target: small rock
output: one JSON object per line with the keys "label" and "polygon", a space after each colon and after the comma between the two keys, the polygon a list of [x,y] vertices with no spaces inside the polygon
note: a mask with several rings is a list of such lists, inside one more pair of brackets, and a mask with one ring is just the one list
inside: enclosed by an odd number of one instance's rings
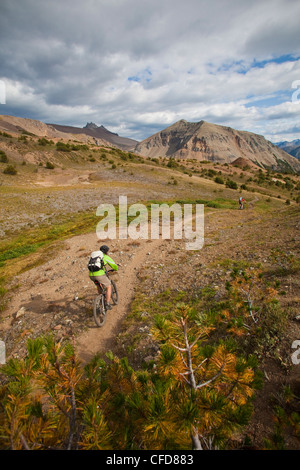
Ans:
{"label": "small rock", "polygon": [[21,307],[16,314],[16,317],[14,318],[18,318],[24,315],[25,313],[25,307]]}

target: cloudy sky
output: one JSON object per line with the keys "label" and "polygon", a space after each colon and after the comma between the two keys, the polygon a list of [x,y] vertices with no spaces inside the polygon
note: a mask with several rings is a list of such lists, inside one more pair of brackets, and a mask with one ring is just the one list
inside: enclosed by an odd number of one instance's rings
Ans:
{"label": "cloudy sky", "polygon": [[0,0],[0,114],[12,115],[40,120],[49,123],[66,124],[81,127],[91,121],[123,136],[141,140],[181,119],[193,122],[203,120],[261,134],[273,142],[300,138],[300,0],[43,0]]}

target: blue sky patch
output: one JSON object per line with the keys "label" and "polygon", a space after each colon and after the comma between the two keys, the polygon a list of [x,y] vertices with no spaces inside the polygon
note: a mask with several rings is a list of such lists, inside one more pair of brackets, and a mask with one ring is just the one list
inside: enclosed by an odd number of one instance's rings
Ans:
{"label": "blue sky patch", "polygon": [[140,83],[141,82],[150,82],[152,79],[152,72],[148,69],[146,69],[133,76],[128,77],[128,81],[132,81]]}

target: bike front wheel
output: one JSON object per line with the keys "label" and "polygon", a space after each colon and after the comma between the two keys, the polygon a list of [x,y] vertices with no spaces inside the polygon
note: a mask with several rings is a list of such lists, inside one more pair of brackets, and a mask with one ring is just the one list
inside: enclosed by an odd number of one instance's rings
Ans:
{"label": "bike front wheel", "polygon": [[103,326],[106,320],[106,315],[105,300],[103,294],[99,295],[95,298],[93,308],[93,312],[94,318],[96,325],[100,327]]}

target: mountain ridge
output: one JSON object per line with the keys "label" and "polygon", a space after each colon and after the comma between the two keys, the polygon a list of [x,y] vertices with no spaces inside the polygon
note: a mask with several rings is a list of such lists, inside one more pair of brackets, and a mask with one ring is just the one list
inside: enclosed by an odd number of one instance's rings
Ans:
{"label": "mountain ridge", "polygon": [[104,140],[113,145],[123,150],[127,150],[128,151],[133,150],[138,141],[125,137],[121,137],[117,134],[110,131],[103,126],[98,126],[93,123],[87,123],[85,127],[81,128],[72,126],[68,126],[55,124],[49,124],[59,131],[62,132],[74,134],[84,134],[88,135],[94,139],[98,144],[98,139]]}
{"label": "mountain ridge", "polygon": [[181,120],[143,140],[137,144],[134,151],[138,154],[151,158],[164,157],[182,159],[189,159],[204,160],[222,163],[231,163],[238,158],[244,158],[259,166],[278,170],[282,170],[290,168],[297,172],[300,172],[300,162],[295,158],[271,142],[267,140],[261,135],[246,131],[242,131],[229,127],[210,123],[202,120],[198,122],[191,123],[185,120]]}
{"label": "mountain ridge", "polygon": [[88,125],[94,123],[88,123],[85,127],[81,128],[72,126],[63,125],[48,123],[44,123],[41,121],[28,118],[23,118],[15,116],[4,115],[0,115],[0,130],[3,131],[13,133],[18,135],[23,133],[32,134],[41,137],[45,137],[57,140],[61,139],[66,140],[72,140],[76,135],[76,139],[81,141],[84,143],[96,144],[100,146],[110,146],[119,148],[126,151],[132,151],[134,148],[138,141],[125,137],[121,137],[117,134],[110,131],[103,126],[98,126],[94,124],[94,126]]}
{"label": "mountain ridge", "polygon": [[274,145],[276,145],[283,150],[289,154],[300,160],[300,139],[294,139],[296,140],[289,141],[285,141],[279,142]]}
{"label": "mountain ridge", "polygon": [[133,152],[146,158],[164,157],[182,159],[192,159],[223,163],[232,163],[239,158],[248,160],[249,163],[264,168],[268,168],[279,171],[295,171],[300,174],[300,162],[297,158],[297,146],[294,154],[267,140],[261,135],[246,131],[241,131],[230,127],[213,124],[203,120],[196,122],[189,122],[183,119],[156,133],[140,142],[126,137],[122,137],[106,129],[103,125],[99,126],[92,122],[88,123],[82,128],[71,126],[55,124],[47,124],[37,120],[12,116],[0,115],[0,130],[17,134],[27,133],[56,140],[79,140],[84,143],[110,147],[115,147],[125,151]]}

